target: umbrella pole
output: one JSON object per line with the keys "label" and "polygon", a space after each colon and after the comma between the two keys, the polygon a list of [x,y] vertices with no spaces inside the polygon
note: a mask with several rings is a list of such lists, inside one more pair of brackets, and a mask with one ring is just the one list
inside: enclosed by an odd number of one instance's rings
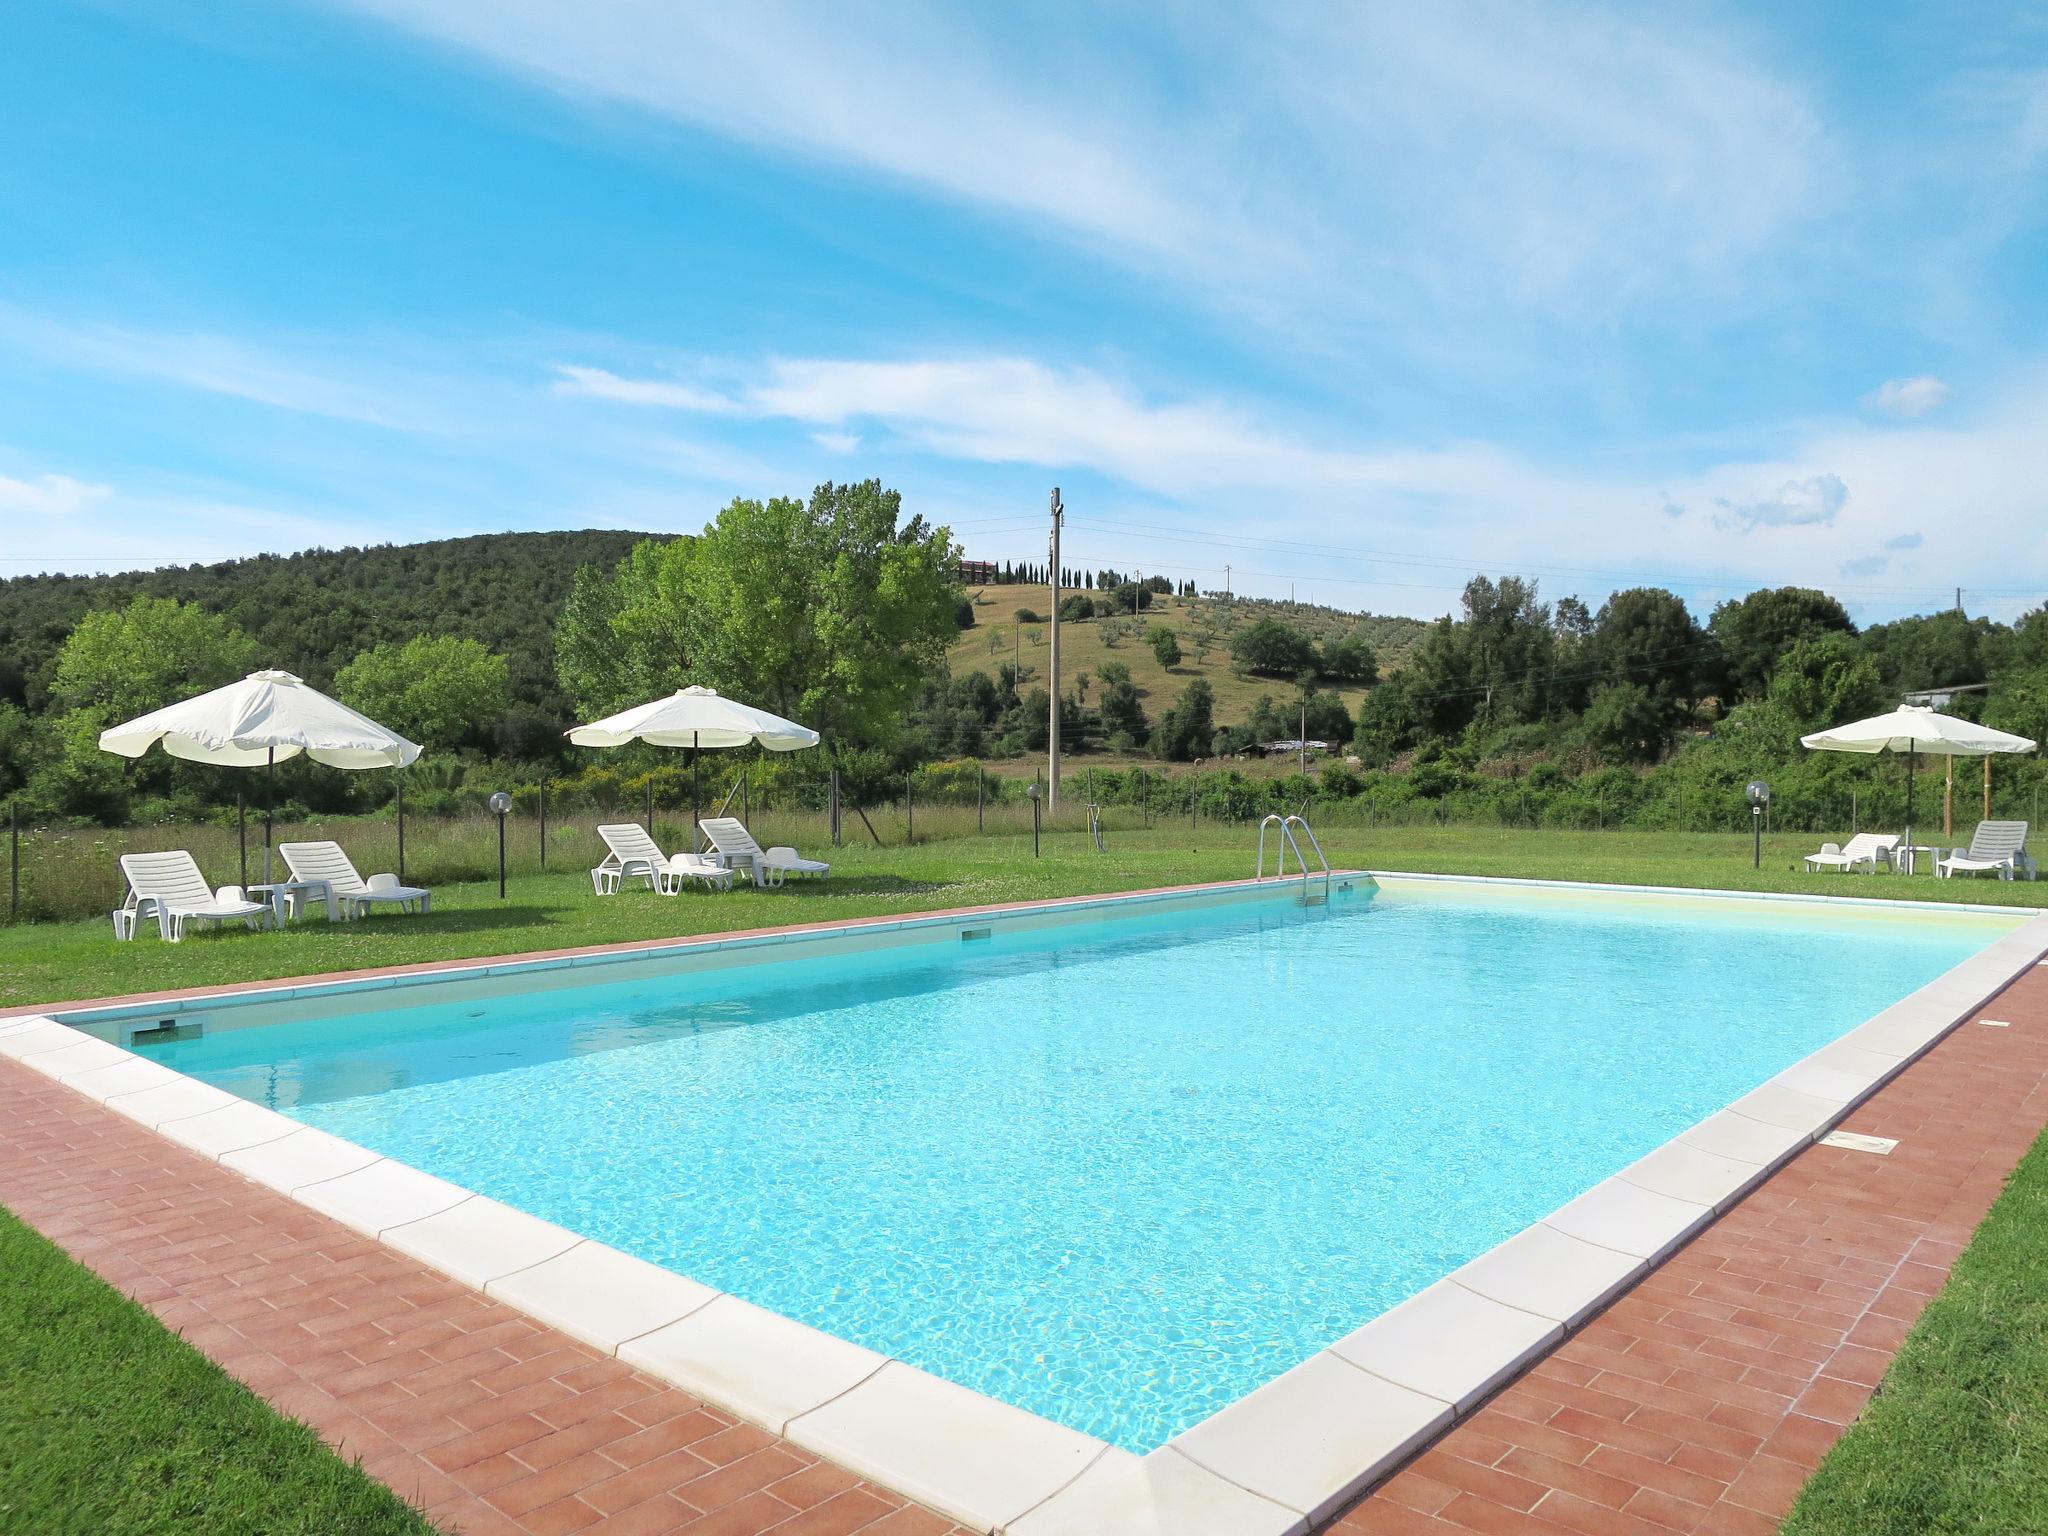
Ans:
{"label": "umbrella pole", "polygon": [[1992,756],[1988,753],[1983,757],[1983,803],[1982,820],[1990,820],[1992,816]]}
{"label": "umbrella pole", "polygon": [[244,788],[238,784],[237,795],[237,823],[240,882],[246,888],[248,883],[247,878],[246,815]]}
{"label": "umbrella pole", "polygon": [[699,735],[693,731],[693,743],[691,759],[692,773],[692,847],[694,852],[701,842],[701,834],[699,829],[701,804],[699,768],[700,758]]}
{"label": "umbrella pole", "polygon": [[1945,837],[1953,837],[1954,786],[1953,765],[1954,759],[1953,754],[1945,754],[1944,816],[1943,827]]}
{"label": "umbrella pole", "polygon": [[264,872],[266,885],[272,883],[272,855],[274,808],[275,795],[274,790],[275,746],[268,748],[268,759],[266,775],[265,840]]}

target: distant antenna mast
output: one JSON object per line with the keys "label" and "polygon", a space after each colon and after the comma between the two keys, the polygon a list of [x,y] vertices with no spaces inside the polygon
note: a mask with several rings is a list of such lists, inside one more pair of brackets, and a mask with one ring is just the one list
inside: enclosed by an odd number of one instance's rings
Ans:
{"label": "distant antenna mast", "polygon": [[1061,581],[1061,534],[1064,511],[1059,488],[1054,486],[1050,500],[1051,527],[1050,531],[1051,581],[1050,651],[1049,658],[1050,689],[1048,810],[1058,809],[1060,777],[1060,625]]}

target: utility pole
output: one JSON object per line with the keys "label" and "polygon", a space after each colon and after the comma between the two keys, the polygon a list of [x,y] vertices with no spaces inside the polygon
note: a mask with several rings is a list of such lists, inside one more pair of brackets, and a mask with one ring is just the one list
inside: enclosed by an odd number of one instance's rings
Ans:
{"label": "utility pole", "polygon": [[1963,612],[1962,595],[1962,590],[1959,585],[1955,590],[1955,610],[1959,615]]}
{"label": "utility pole", "polygon": [[1060,672],[1061,534],[1064,511],[1059,488],[1052,489],[1050,501],[1051,604],[1049,669],[1050,689],[1048,808],[1054,811],[1058,808],[1060,776]]}
{"label": "utility pole", "polygon": [[1226,599],[1231,598],[1232,594],[1231,571],[1231,565],[1226,562],[1226,582],[1225,591]]}

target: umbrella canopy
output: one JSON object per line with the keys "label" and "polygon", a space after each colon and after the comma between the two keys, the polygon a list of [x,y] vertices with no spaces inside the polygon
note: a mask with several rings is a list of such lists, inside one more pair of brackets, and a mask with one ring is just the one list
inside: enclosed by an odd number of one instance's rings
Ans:
{"label": "umbrella canopy", "polygon": [[1887,751],[1945,756],[1980,757],[1993,754],[2030,752],[2038,745],[2035,741],[1933,711],[1930,707],[1906,705],[1892,712],[1801,737],[1802,745],[1812,749],[1871,754]]}
{"label": "umbrella canopy", "polygon": [[349,770],[405,766],[419,757],[420,747],[312,688],[288,672],[267,670],[104,731],[99,738],[102,749],[128,757],[140,757],[158,743],[168,755],[196,762],[245,767],[268,765],[303,753],[325,765]]}
{"label": "umbrella canopy", "polygon": [[721,695],[711,688],[693,685],[666,697],[567,731],[568,740],[580,746],[615,747],[638,741],[666,747],[727,748],[758,744],[770,750],[786,752],[818,745],[820,738],[816,731]]}
{"label": "umbrella canopy", "polygon": [[1950,771],[1944,794],[1943,833],[1953,832],[1953,759],[1960,756],[1985,759],[1985,817],[1991,814],[1990,757],[1997,754],[2030,752],[2038,745],[2032,740],[1941,713],[1927,706],[1905,705],[1891,712],[1802,737],[1801,744],[1811,749],[1873,755],[1888,751],[1907,755],[1907,844],[1911,844],[1914,799],[1913,792],[1914,760],[1921,754],[1941,756],[1949,760]]}

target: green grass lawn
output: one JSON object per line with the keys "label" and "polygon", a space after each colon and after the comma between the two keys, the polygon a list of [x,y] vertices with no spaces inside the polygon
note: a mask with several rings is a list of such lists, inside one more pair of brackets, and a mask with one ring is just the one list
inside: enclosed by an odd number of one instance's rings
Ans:
{"label": "green grass lawn", "polygon": [[1957,1265],[1946,1287],[1924,1312],[1872,1402],[1808,1484],[1784,1528],[1787,1536],[1999,1536],[2048,1531],[2048,1136],[2032,1148]]}
{"label": "green grass lawn", "polygon": [[[494,882],[446,885],[436,890],[434,912],[425,918],[388,915],[342,926],[304,920],[285,932],[248,932],[237,925],[166,946],[149,930],[132,943],[117,943],[105,919],[0,928],[0,1007],[391,965],[1119,890],[1251,875],[1255,828],[1206,823],[1113,830],[1103,855],[1080,832],[1049,835],[1035,860],[1028,835],[954,838],[908,847],[853,844],[832,852],[834,876],[777,890],[689,891],[671,899],[635,887],[614,898],[597,898],[582,870],[515,877],[501,902]],[[2048,906],[2048,884],[1803,874],[1798,856],[1819,844],[1809,835],[1768,839],[1762,871],[1752,870],[1749,840],[1729,835],[1408,827],[1329,827],[1323,831],[1325,849],[1338,866]]]}
{"label": "green grass lawn", "polygon": [[333,1455],[308,1427],[285,1419],[126,1298],[4,1211],[0,1213],[0,1531],[47,1536],[335,1536],[429,1536],[435,1528],[385,1486]]}

